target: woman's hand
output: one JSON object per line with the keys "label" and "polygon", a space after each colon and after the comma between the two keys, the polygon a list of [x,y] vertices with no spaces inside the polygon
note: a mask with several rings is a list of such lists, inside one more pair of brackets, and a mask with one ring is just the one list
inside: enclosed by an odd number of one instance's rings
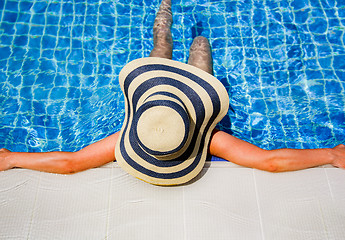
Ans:
{"label": "woman's hand", "polygon": [[210,144],[210,153],[216,156],[235,163],[242,166],[255,168],[272,172],[280,172],[297,170],[329,164],[333,165],[333,166],[345,169],[345,145],[341,144],[333,148],[315,149],[288,149],[264,150],[224,132],[216,130],[213,133]]}
{"label": "woman's hand", "polygon": [[345,146],[344,144],[340,144],[332,149],[333,158],[332,165],[336,167],[343,168],[345,169]]}
{"label": "woman's hand", "polygon": [[11,165],[9,158],[9,157],[11,153],[10,151],[4,148],[0,149],[0,171],[8,170],[9,169],[14,168]]}

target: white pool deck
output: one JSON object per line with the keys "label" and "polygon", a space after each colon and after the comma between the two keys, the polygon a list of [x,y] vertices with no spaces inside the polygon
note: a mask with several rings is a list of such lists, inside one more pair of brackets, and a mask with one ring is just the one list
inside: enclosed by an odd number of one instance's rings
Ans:
{"label": "white pool deck", "polygon": [[345,239],[345,170],[327,166],[294,172],[276,174],[240,167],[227,162],[208,162],[199,179],[190,184],[177,187],[160,187],[147,184],[124,173],[116,163],[72,175],[60,175],[21,169],[14,169],[0,173],[0,239],[151,239],[172,239],[176,240],[199,239],[211,240],[220,239],[268,239],[272,240]]}

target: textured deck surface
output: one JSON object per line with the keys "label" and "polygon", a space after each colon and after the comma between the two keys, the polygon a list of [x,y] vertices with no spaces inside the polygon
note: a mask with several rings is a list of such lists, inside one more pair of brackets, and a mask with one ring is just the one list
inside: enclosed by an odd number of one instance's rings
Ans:
{"label": "textured deck surface", "polygon": [[140,181],[126,174],[114,163],[95,169],[72,175],[59,175],[20,169],[0,172],[0,239],[206,239],[302,239],[345,239],[345,189],[343,185],[345,181],[345,170],[327,167],[316,168],[295,172],[274,174],[236,166],[226,162],[210,162],[205,168],[198,180],[188,185],[176,187],[157,187]]}

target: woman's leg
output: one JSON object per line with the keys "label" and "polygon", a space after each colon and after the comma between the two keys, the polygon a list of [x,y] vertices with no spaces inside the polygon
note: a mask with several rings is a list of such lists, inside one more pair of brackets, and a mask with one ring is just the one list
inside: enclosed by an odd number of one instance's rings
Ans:
{"label": "woman's leg", "polygon": [[156,15],[153,28],[154,47],[150,54],[150,57],[158,57],[172,59],[172,53],[173,43],[171,31],[172,19],[171,0],[162,0],[159,10]]}
{"label": "woman's leg", "polygon": [[188,63],[189,64],[199,68],[213,75],[213,63],[210,44],[209,43],[206,37],[199,36],[194,39],[194,40],[190,48]]}

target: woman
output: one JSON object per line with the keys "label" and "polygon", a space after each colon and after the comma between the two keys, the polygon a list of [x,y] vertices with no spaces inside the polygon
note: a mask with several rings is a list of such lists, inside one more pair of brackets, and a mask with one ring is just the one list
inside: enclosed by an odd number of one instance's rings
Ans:
{"label": "woman", "polygon": [[[272,172],[277,172],[298,170],[327,164],[331,164],[336,167],[345,168],[345,146],[342,144],[330,149],[307,149],[303,150],[291,149],[264,150],[251,144],[219,130],[214,130],[209,145],[209,154],[219,157],[240,165]],[[11,152],[6,149],[0,149],[0,171],[7,170],[16,167],[63,174],[73,173],[100,166],[115,160],[115,146],[119,136],[118,132],[98,142],[92,144],[77,152],[63,152],[29,153]],[[156,17],[153,29],[154,37],[154,47],[149,57],[172,58],[172,49],[173,43],[170,29],[172,23],[171,0],[163,0]],[[213,73],[213,69],[210,45],[205,37],[196,37],[190,48],[190,53],[188,63],[205,71],[211,74]]]}

